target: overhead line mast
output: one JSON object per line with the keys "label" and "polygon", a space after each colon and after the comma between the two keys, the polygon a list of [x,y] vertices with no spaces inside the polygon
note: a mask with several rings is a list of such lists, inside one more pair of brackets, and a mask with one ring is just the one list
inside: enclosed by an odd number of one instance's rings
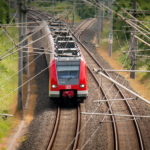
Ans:
{"label": "overhead line mast", "polygon": [[[100,6],[98,9],[98,26],[97,31],[98,43],[100,43]],[[98,3],[100,3],[100,0],[98,0]]]}
{"label": "overhead line mast", "polygon": [[[131,53],[129,55],[131,59],[131,70],[135,70],[136,68],[136,52],[132,51],[135,49],[138,49],[138,41],[135,37],[131,35],[130,45],[130,49]],[[134,0],[133,5],[134,12],[136,12],[137,6],[136,0],[135,2]],[[131,72],[130,74],[130,78],[135,79],[135,72]],[[132,32],[135,36],[136,34],[136,28],[135,30],[132,26]],[[133,13],[133,16],[136,18],[137,15]],[[135,24],[138,22],[134,22]]]}
{"label": "overhead line mast", "polygon": [[[22,23],[27,21],[26,8],[26,0],[24,0],[24,2],[21,0],[20,0],[18,4],[19,4],[19,23]],[[18,74],[18,88],[19,86],[18,91],[18,109],[22,109],[22,86],[21,86],[23,82],[22,75],[22,71],[20,71]],[[27,55],[23,52],[22,51],[21,49],[19,52],[18,50],[18,70],[23,70],[22,69],[23,68],[25,68],[26,59],[24,56]],[[23,26],[25,27],[23,28],[20,27],[19,30],[19,42],[20,42],[24,39],[26,38],[20,35],[25,35],[26,33],[26,25],[24,24]],[[25,41],[21,44],[19,45],[22,46],[26,45],[26,41],[28,40]],[[25,49],[22,50],[26,51],[26,47]],[[18,25],[21,26],[21,25],[22,24]],[[25,72],[25,69],[23,71]]]}
{"label": "overhead line mast", "polygon": [[[104,7],[102,7],[101,12],[102,12],[101,15],[102,15],[101,22],[101,32],[103,32],[103,28],[104,20]],[[104,4],[104,0],[102,0],[103,5]]]}
{"label": "overhead line mast", "polygon": [[[18,74],[18,88],[19,86],[18,91],[18,109],[22,109],[22,86],[19,85],[22,85],[22,71],[20,71]],[[22,54],[22,50],[18,51],[18,70],[23,70],[22,69],[23,67]],[[20,0],[18,4],[19,4],[19,23],[21,23],[24,21],[22,20],[23,18],[22,5],[22,3],[23,5],[22,0]],[[23,35],[23,31],[22,28],[19,28],[19,42],[23,41],[22,40],[22,36],[20,35]]]}
{"label": "overhead line mast", "polygon": [[[111,17],[110,20],[110,26],[109,39],[109,57],[113,56],[112,55],[112,50],[113,36],[113,30],[112,32],[113,26],[113,13],[114,12],[110,11],[111,15],[109,16]],[[111,1],[111,3],[110,8],[113,9],[112,0]]]}

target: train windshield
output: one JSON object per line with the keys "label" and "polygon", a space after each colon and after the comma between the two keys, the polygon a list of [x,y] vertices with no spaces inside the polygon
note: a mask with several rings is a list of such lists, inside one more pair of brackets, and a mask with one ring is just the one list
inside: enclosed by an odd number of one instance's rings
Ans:
{"label": "train windshield", "polygon": [[58,79],[68,79],[68,80],[72,78],[78,78],[79,76],[79,66],[57,66]]}

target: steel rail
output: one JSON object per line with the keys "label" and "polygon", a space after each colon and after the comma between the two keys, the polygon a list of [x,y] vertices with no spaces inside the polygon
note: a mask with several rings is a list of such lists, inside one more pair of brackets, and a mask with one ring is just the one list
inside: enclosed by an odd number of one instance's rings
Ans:
{"label": "steel rail", "polygon": [[[112,114],[113,114],[111,107],[111,106],[110,102],[109,102],[106,94],[103,89],[101,85],[100,85],[98,80],[94,74],[91,70],[89,66],[87,64],[87,67],[90,72],[95,80],[104,96],[104,98],[105,98],[107,102],[106,102],[109,109],[109,113]],[[112,123],[114,135],[114,144],[115,142],[114,146],[115,150],[116,150],[120,149],[117,147],[119,147],[118,140],[117,127],[116,126],[115,117],[113,116],[111,116]],[[78,39],[74,34],[75,33],[72,34],[75,39],[81,44],[81,47],[82,45],[85,50],[86,48],[81,42],[79,39],[82,33],[83,34],[87,28],[93,24],[96,20],[94,18],[93,20],[83,31],[83,32],[78,35]],[[94,57],[90,54],[90,57],[91,55],[94,60]],[[83,24],[80,26],[81,27]],[[97,63],[99,64],[98,61]]]}
{"label": "steel rail", "polygon": [[77,148],[78,141],[79,137],[80,126],[81,118],[81,112],[80,114],[81,110],[80,112],[80,106],[78,105],[77,111],[78,109],[78,113],[77,118],[78,116],[77,126],[76,133],[75,140],[73,148],[73,150],[76,150]]}
{"label": "steel rail", "polygon": [[[144,146],[140,130],[136,119],[135,118],[134,116],[133,118],[134,120],[133,121],[135,126],[135,130],[136,129],[139,142],[140,149],[143,150],[144,148]],[[78,41],[78,43],[82,44],[81,45],[92,58],[100,68],[104,70],[104,69],[94,57],[93,55],[92,57],[92,55],[89,51],[84,44],[83,45],[79,38],[82,37],[81,36],[85,31],[88,27],[79,35],[79,37],[78,39],[73,33],[74,38]],[[127,107],[128,108],[131,115],[134,115],[133,111],[130,105],[126,99],[125,103]],[[125,99],[125,97],[121,90],[120,89],[115,83],[114,85],[119,92],[122,98]],[[109,78],[110,76],[105,70],[104,72]]]}
{"label": "steel rail", "polygon": [[[35,14],[30,11],[27,13],[34,18],[34,19],[39,21],[43,21],[43,19],[42,18],[38,16],[34,16]],[[37,18],[39,19],[36,19]]]}
{"label": "steel rail", "polygon": [[33,12],[32,14],[30,10],[27,14],[29,16],[27,18],[32,20],[36,22],[38,21],[36,20],[41,21],[42,21],[42,19],[36,16],[36,18],[33,14]]}
{"label": "steel rail", "polygon": [[51,139],[48,145],[47,150],[51,150],[54,140],[55,139],[58,128],[58,126],[60,118],[60,108],[58,105],[57,116],[54,129],[52,134]]}
{"label": "steel rail", "polygon": [[[55,126],[52,134],[51,139],[48,145],[47,150],[51,150],[52,147],[56,136],[57,131],[60,118],[60,107],[58,106],[57,116]],[[77,148],[78,141],[79,137],[80,126],[81,118],[80,107],[78,104],[77,113],[78,114],[77,117],[78,117],[77,120],[78,120],[77,123],[76,133],[75,140],[73,147],[73,150],[76,150]],[[40,17],[38,17],[42,19],[40,20],[44,20]],[[77,31],[76,29],[75,33]]]}
{"label": "steel rail", "polygon": [[[103,94],[104,98],[106,101],[107,105],[109,109],[109,113],[112,114],[113,114],[111,107],[111,105],[109,101],[108,100],[107,96],[102,87],[99,83],[98,79],[96,77],[88,65],[87,67],[88,69],[92,75],[98,85],[100,89]],[[114,143],[114,149],[117,150],[119,149],[118,146],[119,148],[118,137],[116,124],[114,115],[113,117],[112,115],[111,118],[113,127],[114,137],[114,141],[115,145]]]}
{"label": "steel rail", "polygon": [[[43,18],[41,17],[38,16],[43,16],[41,15],[48,17],[43,13],[44,14],[40,14],[40,12],[41,11],[35,10],[34,11],[34,12],[39,13],[38,15],[35,16],[38,17],[43,20]],[[31,12],[31,11],[32,10],[28,11]],[[36,14],[32,13],[33,14],[35,15]]]}
{"label": "steel rail", "polygon": [[[85,30],[79,35],[79,37],[78,39],[73,33],[72,35],[78,42],[79,43],[81,44],[81,45],[88,53],[100,68],[103,69],[103,68],[98,62],[91,54],[87,48],[81,43],[80,39],[79,39],[82,33],[83,34],[84,33],[86,29],[91,25],[89,24]],[[136,117],[132,117],[134,118],[134,123],[137,133],[139,141],[140,145],[139,143],[141,149],[143,150],[144,148],[142,139],[141,134],[139,129],[138,124],[135,118]],[[132,110],[128,102],[129,101],[125,101],[130,113],[130,114],[134,115]],[[122,97],[124,100],[125,98],[125,97],[121,91],[120,90],[118,86],[114,84],[117,89]],[[115,148],[117,149],[118,147],[118,143],[116,139],[115,140],[115,146],[116,144]],[[110,75],[105,71],[104,73],[108,76]],[[115,122],[112,118],[113,123],[115,123]],[[91,73],[93,71],[90,70]],[[94,74],[92,73],[93,75],[94,77]],[[89,67],[87,68],[90,69]]]}
{"label": "steel rail", "polygon": [[89,20],[87,20],[83,21],[79,26],[76,27],[78,28],[74,28],[76,29],[72,32],[74,33],[84,24]]}
{"label": "steel rail", "polygon": [[[118,145],[119,147],[118,140],[117,129],[115,120],[114,116],[111,116],[112,123],[113,127],[114,135],[114,139],[115,147],[114,145],[115,150],[118,150]],[[102,87],[99,83],[99,82],[96,77],[93,73],[89,67],[88,65],[87,67],[88,69],[94,78],[100,88],[100,89],[102,92],[106,100],[108,100],[108,99],[105,92],[104,91]],[[94,23],[92,21],[85,29],[83,32],[78,35],[78,39],[73,33],[73,36],[81,45],[85,50],[86,48],[81,42],[79,39],[81,35],[82,34],[83,34],[88,27],[92,24]],[[107,101],[107,105],[109,109],[109,113],[113,114],[112,113],[112,111],[110,103]],[[95,60],[93,56],[92,57],[91,53],[89,53],[91,57]],[[99,64],[97,61],[95,62],[98,64]]]}
{"label": "steel rail", "polygon": [[[52,147],[55,139],[58,128],[58,126],[60,118],[60,108],[58,105],[57,111],[57,115],[55,124],[52,135],[51,134],[51,138],[47,147],[47,150],[51,150]],[[38,20],[36,18],[39,18],[40,20],[44,20],[40,17],[38,16],[35,17],[34,14],[34,13],[29,12],[28,11],[28,15],[30,13],[30,17],[31,15],[33,17],[35,21]],[[36,23],[36,22],[35,22],[35,23]]]}

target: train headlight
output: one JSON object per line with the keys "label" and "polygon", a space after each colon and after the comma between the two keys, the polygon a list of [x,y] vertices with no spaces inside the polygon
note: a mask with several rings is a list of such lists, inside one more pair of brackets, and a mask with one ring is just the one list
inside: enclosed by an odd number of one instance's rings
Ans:
{"label": "train headlight", "polygon": [[57,88],[57,85],[53,84],[52,87],[53,88]]}
{"label": "train headlight", "polygon": [[80,87],[83,88],[86,86],[84,84],[80,84]]}

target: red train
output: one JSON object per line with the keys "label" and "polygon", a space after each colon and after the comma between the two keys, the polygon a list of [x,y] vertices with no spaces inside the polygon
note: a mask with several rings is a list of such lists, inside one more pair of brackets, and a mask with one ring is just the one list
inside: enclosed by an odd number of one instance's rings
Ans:
{"label": "red train", "polygon": [[49,97],[52,98],[59,98],[70,99],[74,98],[80,100],[85,99],[88,95],[87,76],[86,63],[82,54],[78,46],[75,42],[71,35],[69,30],[68,30],[66,25],[59,21],[55,21],[50,24],[49,29],[44,29],[47,34],[50,30],[53,33],[48,35],[48,41],[45,41],[52,52],[50,56],[46,54],[46,58],[49,65],[50,63],[49,72]]}

